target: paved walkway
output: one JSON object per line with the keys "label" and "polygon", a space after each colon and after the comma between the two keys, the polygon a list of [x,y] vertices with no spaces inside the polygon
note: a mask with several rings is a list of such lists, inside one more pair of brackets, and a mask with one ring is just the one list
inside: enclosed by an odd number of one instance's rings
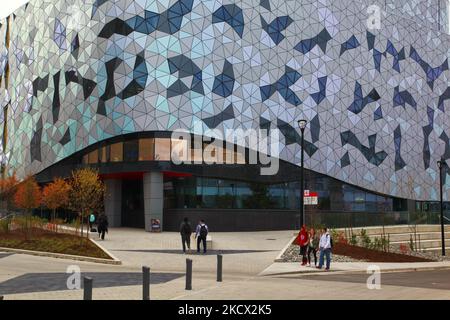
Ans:
{"label": "paved walkway", "polygon": [[[436,279],[450,282],[450,272],[442,270],[428,277],[426,272],[413,272],[392,274],[391,278],[383,278],[382,290],[369,290],[366,285],[366,274],[353,272],[366,270],[368,263],[349,264],[333,263],[332,268],[341,272],[320,272],[308,268],[311,273],[298,273],[300,267],[298,263],[273,263],[274,259],[292,236],[292,231],[253,232],[245,233],[212,233],[214,251],[207,255],[185,255],[181,253],[179,235],[175,233],[149,233],[135,229],[116,229],[112,228],[105,241],[97,240],[122,261],[123,265],[118,266],[18,254],[0,253],[0,295],[5,295],[5,299],[82,299],[82,290],[67,290],[66,281],[70,274],[66,274],[67,266],[76,265],[81,269],[82,275],[88,275],[94,278],[93,300],[142,299],[141,272],[142,265],[151,266],[151,299],[450,299],[450,293],[447,287],[434,286]],[[193,291],[185,291],[185,257],[193,258]],[[224,274],[222,283],[216,283],[216,255],[219,251],[224,255]],[[393,269],[392,264],[380,264],[382,270]],[[437,263],[433,263],[433,267],[442,267]],[[423,281],[413,282],[421,277]],[[413,267],[421,267],[418,263]]]}
{"label": "paved walkway", "polygon": [[293,231],[278,231],[244,232],[235,233],[231,232],[211,232],[213,247],[206,255],[196,253],[196,243],[191,243],[192,254],[183,255],[181,247],[181,240],[178,232],[149,233],[140,229],[118,228],[111,228],[104,241],[93,238],[120,260],[124,266],[139,267],[145,264],[158,271],[185,272],[186,258],[192,259],[194,271],[205,272],[215,272],[217,260],[216,254],[221,253],[223,257],[223,266],[224,274],[256,275],[271,265],[281,250],[290,239]]}

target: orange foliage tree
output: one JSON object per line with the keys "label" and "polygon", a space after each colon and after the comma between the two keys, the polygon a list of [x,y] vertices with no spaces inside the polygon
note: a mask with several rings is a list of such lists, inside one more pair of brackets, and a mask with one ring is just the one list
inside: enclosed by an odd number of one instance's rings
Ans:
{"label": "orange foliage tree", "polygon": [[71,188],[70,184],[65,181],[65,180],[60,178],[56,178],[53,182],[47,185],[43,188],[42,195],[42,201],[45,206],[53,211],[52,216],[53,221],[56,217],[56,210],[59,208],[66,207],[69,203],[69,197]]}
{"label": "orange foliage tree", "polygon": [[40,188],[33,176],[29,176],[17,186],[17,189],[14,198],[15,205],[19,208],[25,210],[27,214],[26,221],[26,232],[27,238],[29,234],[31,215],[32,210],[40,206],[42,197]]}
{"label": "orange foliage tree", "polygon": [[18,182],[18,181],[15,174],[12,174],[14,175],[5,178],[1,178],[0,181],[0,200],[2,203],[2,209],[4,209],[8,210],[13,202],[14,197],[16,190]]}
{"label": "orange foliage tree", "polygon": [[[88,216],[93,211],[98,211],[102,206],[105,188],[103,182],[101,181],[97,171],[90,168],[83,168],[72,172],[72,178],[70,182],[71,187],[70,198],[70,207],[73,211],[78,212],[81,224],[81,236],[83,236],[83,226],[84,218]],[[88,238],[90,232],[86,232]]]}

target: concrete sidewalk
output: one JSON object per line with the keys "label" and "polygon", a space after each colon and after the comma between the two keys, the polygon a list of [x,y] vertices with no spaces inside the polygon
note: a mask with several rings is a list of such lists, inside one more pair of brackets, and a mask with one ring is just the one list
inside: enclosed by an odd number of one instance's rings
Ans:
{"label": "concrete sidewalk", "polygon": [[224,255],[223,266],[224,274],[243,275],[252,276],[256,275],[268,267],[274,261],[280,250],[291,237],[293,231],[276,231],[242,232],[237,233],[229,232],[211,232],[213,243],[213,249],[206,255],[196,253],[196,243],[191,242],[192,254],[182,254],[180,234],[176,232],[150,233],[140,229],[122,228],[111,228],[103,241],[94,236],[93,239],[122,261],[123,265],[129,267],[140,267],[146,264],[154,270],[159,270],[169,272],[184,272],[186,267],[186,258],[193,259],[194,271],[199,272],[215,273],[217,262],[216,254],[220,253]]}
{"label": "concrete sidewalk", "polygon": [[302,266],[297,262],[276,262],[271,265],[260,273],[259,276],[279,275],[288,274],[296,274],[315,273],[328,274],[338,272],[362,272],[366,273],[369,266],[378,266],[381,272],[419,271],[428,270],[450,270],[450,261],[446,261],[444,262],[426,262],[404,263],[387,263],[365,262],[340,262],[332,263],[330,272],[325,272],[324,269],[320,270],[313,267]]}

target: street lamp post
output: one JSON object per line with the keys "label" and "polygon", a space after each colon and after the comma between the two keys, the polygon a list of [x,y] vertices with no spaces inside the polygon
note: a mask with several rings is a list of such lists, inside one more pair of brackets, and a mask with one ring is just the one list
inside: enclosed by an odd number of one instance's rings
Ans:
{"label": "street lamp post", "polygon": [[300,228],[303,226],[304,222],[304,131],[306,127],[307,123],[307,120],[302,119],[297,121],[301,132],[301,164],[300,185]]}
{"label": "street lamp post", "polygon": [[443,188],[442,169],[446,164],[444,160],[438,160],[437,163],[439,170],[440,193],[440,210],[441,230],[441,240],[442,252],[442,256],[445,256],[445,236],[444,225],[443,204]]}

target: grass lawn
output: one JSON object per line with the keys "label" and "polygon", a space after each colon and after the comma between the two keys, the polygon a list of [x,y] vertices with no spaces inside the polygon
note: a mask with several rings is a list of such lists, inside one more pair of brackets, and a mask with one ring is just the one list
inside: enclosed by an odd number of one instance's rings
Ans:
{"label": "grass lawn", "polygon": [[39,229],[34,229],[31,234],[30,239],[26,240],[24,232],[15,231],[11,231],[7,233],[0,233],[0,247],[28,250],[48,252],[91,257],[107,259],[112,259],[110,256],[89,240],[85,238],[82,239],[82,244],[80,244],[80,237],[74,235],[50,232]]}

